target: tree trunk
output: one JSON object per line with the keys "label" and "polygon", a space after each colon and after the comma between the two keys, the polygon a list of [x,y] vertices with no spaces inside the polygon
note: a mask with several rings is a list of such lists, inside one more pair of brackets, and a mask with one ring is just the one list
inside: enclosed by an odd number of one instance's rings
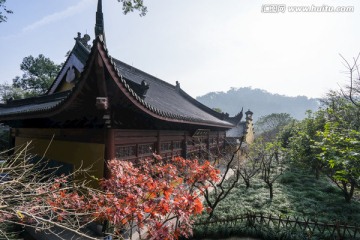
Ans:
{"label": "tree trunk", "polygon": [[214,214],[214,210],[212,208],[211,211],[210,210],[209,215],[207,219],[208,220],[212,219],[212,218]]}
{"label": "tree trunk", "polygon": [[344,195],[346,203],[350,203],[351,201],[351,197],[349,193],[345,190],[344,193]]}
{"label": "tree trunk", "polygon": [[348,190],[347,185],[349,183],[343,182],[342,181],[343,189],[345,200],[348,203],[350,203],[354,193],[355,185],[355,183],[356,182],[352,181],[350,183],[350,190]]}
{"label": "tree trunk", "polygon": [[316,167],[315,170],[315,174],[316,180],[319,180],[320,175],[320,171],[319,167]]}
{"label": "tree trunk", "polygon": [[250,186],[250,180],[244,180],[246,185],[246,189],[248,189]]}
{"label": "tree trunk", "polygon": [[273,198],[273,184],[271,182],[267,182],[268,187],[269,187],[270,197],[271,201]]}

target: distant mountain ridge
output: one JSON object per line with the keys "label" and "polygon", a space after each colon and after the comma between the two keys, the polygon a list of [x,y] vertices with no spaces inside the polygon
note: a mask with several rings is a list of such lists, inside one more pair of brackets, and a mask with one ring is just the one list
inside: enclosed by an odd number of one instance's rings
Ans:
{"label": "distant mountain ridge", "polygon": [[254,89],[250,87],[243,87],[239,88],[232,88],[226,92],[211,92],[195,98],[200,102],[211,108],[220,108],[223,112],[227,112],[230,116],[237,115],[243,106],[245,112],[249,109],[254,113],[253,117],[255,122],[259,117],[274,113],[289,113],[294,118],[300,120],[306,118],[305,112],[308,110],[316,111],[320,105],[320,99],[310,98],[303,96],[292,97],[278,94],[274,94],[258,88]]}

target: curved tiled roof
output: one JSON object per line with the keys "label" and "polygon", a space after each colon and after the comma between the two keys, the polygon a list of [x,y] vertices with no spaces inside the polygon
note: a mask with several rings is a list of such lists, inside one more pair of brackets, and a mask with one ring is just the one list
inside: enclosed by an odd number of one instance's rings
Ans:
{"label": "curved tiled roof", "polygon": [[[213,115],[219,114],[198,102],[185,93],[178,87],[170,84],[151,75],[129,65],[119,60],[112,58],[109,54],[100,35],[100,41],[110,60],[115,71],[116,71],[121,82],[132,96],[137,101],[145,108],[158,115],[166,118],[200,123],[205,124],[220,125],[227,128],[234,127],[232,123],[223,120]],[[144,81],[150,86],[145,95],[146,96],[141,96],[132,89],[130,85],[135,84],[140,85]]]}
{"label": "curved tiled roof", "polygon": [[[109,69],[116,73],[115,77],[127,92],[126,96],[139,106],[144,111],[148,111],[154,116],[166,121],[172,121],[203,125],[216,126],[225,128],[229,128],[233,127],[233,123],[220,119],[226,115],[217,113],[193,99],[177,86],[172,85],[155,77],[118,60],[112,58],[109,54],[101,35],[94,40],[93,46],[87,57],[86,62],[82,59],[85,66],[80,78],[75,85],[74,89],[70,91],[60,93],[56,93],[28,99],[14,101],[7,104],[0,105],[0,116],[7,116],[33,113],[50,112],[64,103],[69,99],[76,97],[73,93],[79,90],[80,85],[86,81],[84,73],[90,71],[90,64],[89,60],[99,45],[105,54],[105,59],[109,64],[107,65]],[[150,86],[144,95],[139,94],[136,90],[134,86],[140,86],[144,80]],[[82,50],[82,54],[87,53]],[[82,44],[78,42],[75,44]]]}
{"label": "curved tiled roof", "polygon": [[0,116],[5,117],[15,115],[31,113],[40,113],[45,111],[50,110],[60,105],[69,95],[70,91],[56,93],[55,94],[29,98],[25,99],[10,101],[6,104],[0,104]]}
{"label": "curved tiled roof", "polygon": [[226,132],[226,137],[235,138],[240,138],[242,136],[246,135],[246,122],[242,122],[238,124],[233,128],[232,128],[227,131]]}

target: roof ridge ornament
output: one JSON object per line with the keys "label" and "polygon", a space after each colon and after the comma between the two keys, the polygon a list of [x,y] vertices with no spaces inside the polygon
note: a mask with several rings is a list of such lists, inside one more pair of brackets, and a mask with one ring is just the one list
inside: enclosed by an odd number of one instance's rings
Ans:
{"label": "roof ridge ornament", "polygon": [[245,112],[246,116],[246,120],[253,120],[252,117],[253,113],[249,108],[247,112]]}
{"label": "roof ridge ornament", "polygon": [[104,20],[102,9],[102,0],[98,0],[97,10],[96,15],[95,34],[95,38],[101,35],[103,36],[103,39],[104,43],[106,42],[105,39]]}
{"label": "roof ridge ornament", "polygon": [[90,40],[90,36],[88,34],[84,34],[83,38],[82,36],[81,38],[81,34],[79,31],[77,34],[77,37],[75,38],[74,39],[79,42],[83,44],[83,46],[89,49],[91,49],[91,45],[88,44],[88,43]]}
{"label": "roof ridge ornament", "polygon": [[177,81],[176,80],[176,84],[175,88],[178,93],[180,90],[180,83]]}

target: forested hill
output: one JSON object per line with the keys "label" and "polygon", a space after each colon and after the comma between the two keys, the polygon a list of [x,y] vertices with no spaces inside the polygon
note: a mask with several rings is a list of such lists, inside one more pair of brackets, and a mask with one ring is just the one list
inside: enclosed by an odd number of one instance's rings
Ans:
{"label": "forested hill", "polygon": [[249,87],[244,87],[242,88],[232,88],[226,92],[211,92],[205,95],[197,97],[196,99],[210,108],[218,108],[232,116],[236,114],[244,107],[244,111],[250,110],[254,112],[254,120],[256,121],[259,117],[273,113],[288,113],[293,117],[299,120],[305,118],[305,113],[308,109],[314,111],[318,109],[320,100],[303,96],[291,97],[277,94],[273,94],[261,89],[253,89]]}

